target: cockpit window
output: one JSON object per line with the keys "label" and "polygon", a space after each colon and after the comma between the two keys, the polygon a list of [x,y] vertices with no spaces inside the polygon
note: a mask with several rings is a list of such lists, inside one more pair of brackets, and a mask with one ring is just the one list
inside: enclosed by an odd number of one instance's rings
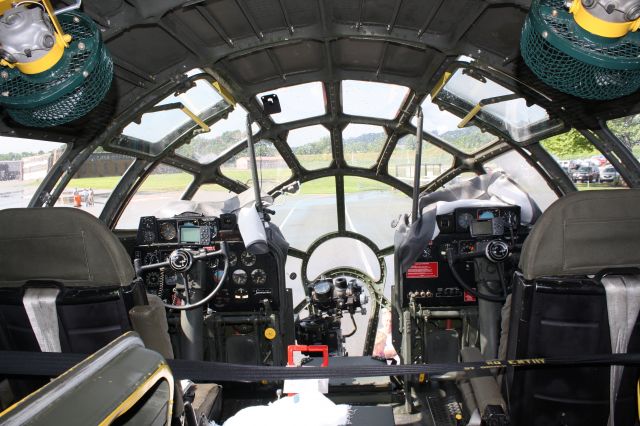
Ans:
{"label": "cockpit window", "polygon": [[[257,163],[258,175],[261,190],[266,192],[288,179],[291,175],[291,171],[271,141],[261,140],[255,144],[255,151]],[[251,166],[248,149],[247,147],[224,163],[221,167],[221,172],[226,176],[232,179],[240,182],[248,186],[252,186]]]}
{"label": "cockpit window", "polygon": [[[412,186],[413,182],[416,142],[415,135],[406,135],[398,140],[397,144],[390,158],[388,169],[389,174]],[[421,167],[421,185],[427,184],[434,179],[453,166],[454,157],[445,151],[423,140],[422,148]]]}
{"label": "cockpit window", "polygon": [[[474,108],[479,108],[474,116],[508,135],[516,141],[523,142],[545,133],[560,129],[564,126],[561,121],[550,118],[546,110],[536,104],[528,104],[522,97],[518,97],[513,91],[472,70],[465,68],[460,68],[453,73],[435,99],[436,103],[447,106],[452,106],[464,114],[471,113]],[[509,97],[513,97],[498,101],[497,97]]]}
{"label": "cockpit window", "polygon": [[[247,134],[246,129],[246,110],[238,104],[235,109],[224,119],[218,121],[210,127],[210,132],[198,134],[192,138],[190,142],[181,146],[176,150],[176,154],[196,161],[202,164],[207,164],[213,161],[222,153],[246,139]],[[252,125],[253,134],[256,134],[261,128],[254,122]]]}
{"label": "cockpit window", "polygon": [[410,90],[406,87],[392,84],[351,80],[346,80],[341,83],[342,91],[342,97],[343,111],[345,114],[374,117],[385,119],[392,119],[396,117],[402,103]]}
{"label": "cockpit window", "polygon": [[[461,120],[453,114],[445,110],[441,110],[437,105],[431,102],[430,95],[421,105],[424,117],[423,122],[423,130],[441,139],[461,151],[470,154],[476,152],[481,149],[498,140],[498,137],[490,133],[481,131],[477,126],[468,125],[463,128],[457,128]],[[412,123],[417,126],[417,119],[413,116]]]}
{"label": "cockpit window", "polygon": [[353,268],[363,272],[375,281],[378,281],[381,277],[381,269],[375,253],[364,243],[352,238],[338,237],[329,240],[319,245],[315,251],[311,254],[307,270],[307,280],[314,280],[318,278],[330,269],[345,267]]}
{"label": "cockpit window", "polygon": [[361,234],[372,240],[380,249],[393,245],[393,230],[391,226],[392,221],[398,218],[401,214],[409,212],[411,208],[411,198],[399,191],[383,183],[369,179],[350,176],[345,176],[344,181],[345,203],[345,220],[347,230]]}
{"label": "cockpit window", "polygon": [[338,227],[336,203],[336,186],[335,177],[327,177],[304,182],[299,192],[293,195],[278,197],[274,206],[277,214],[272,217],[272,221],[280,228],[291,247],[305,251],[316,239],[328,233],[337,231]]}
{"label": "cockpit window", "polygon": [[113,191],[123,175],[135,160],[132,156],[109,152],[99,149],[92,153],[76,172],[56,202],[55,207],[76,207],[86,211],[97,217],[100,215]]}
{"label": "cockpit window", "polygon": [[150,173],[127,205],[119,219],[116,228],[121,229],[134,229],[138,227],[140,217],[144,216],[155,215],[163,217],[161,210],[169,204],[181,199],[183,193],[193,180],[193,175],[171,166],[161,163]]}
{"label": "cockpit window", "polygon": [[326,111],[323,86],[321,82],[312,82],[278,89],[258,94],[256,97],[259,103],[263,95],[276,94],[279,100],[282,112],[271,115],[271,118],[277,123],[283,123],[324,115]]}
{"label": "cockpit window", "polygon": [[294,129],[290,131],[287,138],[287,142],[300,163],[306,170],[314,170],[328,167],[331,163],[333,157],[331,147],[330,132],[323,126],[317,125]]}
{"label": "cockpit window", "polygon": [[2,138],[0,145],[0,209],[26,207],[29,203],[39,185],[63,154],[66,148],[66,144],[35,140],[11,138]]}
{"label": "cockpit window", "polygon": [[619,175],[611,176],[602,176],[605,167],[615,170],[608,162],[606,158],[587,138],[575,130],[571,130],[568,132],[554,136],[541,141],[541,146],[546,149],[572,181],[578,190],[603,189],[621,188],[624,182]]}
{"label": "cockpit window", "polygon": [[368,168],[373,166],[377,161],[379,155],[387,139],[387,135],[383,127],[379,126],[359,124],[349,124],[344,130],[342,135],[344,156],[347,164],[356,167],[363,167]]}
{"label": "cockpit window", "polygon": [[123,129],[122,134],[108,143],[111,147],[120,150],[151,157],[157,157],[178,140],[209,131],[209,125],[218,120],[230,112],[233,108],[214,88],[208,79],[196,79],[189,82],[192,86],[187,90],[169,95],[137,117]]}
{"label": "cockpit window", "polygon": [[607,126],[622,143],[625,146],[631,151],[635,158],[640,159],[640,114],[630,116],[607,121]]}

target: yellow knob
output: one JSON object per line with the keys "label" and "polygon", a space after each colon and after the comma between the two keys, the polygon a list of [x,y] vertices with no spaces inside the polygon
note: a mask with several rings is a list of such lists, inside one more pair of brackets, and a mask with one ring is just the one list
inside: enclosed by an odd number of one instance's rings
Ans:
{"label": "yellow knob", "polygon": [[265,329],[264,334],[265,338],[269,340],[273,340],[276,336],[276,332],[274,328],[269,327]]}

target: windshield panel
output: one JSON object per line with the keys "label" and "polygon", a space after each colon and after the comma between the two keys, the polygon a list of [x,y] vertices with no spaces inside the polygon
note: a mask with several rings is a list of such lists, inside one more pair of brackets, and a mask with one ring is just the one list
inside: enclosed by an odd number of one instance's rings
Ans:
{"label": "windshield panel", "polygon": [[280,113],[272,114],[271,117],[276,123],[283,123],[293,121],[324,115],[326,110],[323,85],[319,82],[312,82],[278,89],[261,93],[255,97],[262,104],[261,97],[268,94],[277,94],[282,111]]}
{"label": "windshield panel", "polygon": [[345,80],[341,82],[343,112],[346,114],[373,117],[385,119],[391,119],[395,118],[404,100],[409,92],[407,87],[391,84],[374,82],[350,80]]}
{"label": "windshield panel", "polygon": [[106,152],[100,148],[93,152],[76,172],[56,202],[55,207],[73,207],[80,208],[95,216],[99,217],[113,191],[127,170],[135,160],[135,158],[121,154]]}
{"label": "windshield panel", "polygon": [[334,177],[326,177],[302,183],[300,190],[296,194],[277,197],[273,209],[278,213],[272,216],[272,221],[280,228],[291,247],[305,251],[316,239],[328,233],[337,231],[338,227],[336,203],[336,186]]}
{"label": "windshield panel", "polygon": [[192,175],[174,167],[164,164],[159,164],[146,178],[142,184],[138,189],[128,204],[120,217],[116,226],[117,229],[137,229],[140,217],[145,216],[155,215],[162,209],[172,202],[180,200],[183,193],[193,180]]}
{"label": "windshield panel", "polygon": [[350,124],[343,130],[343,148],[345,160],[349,166],[368,168],[374,166],[387,139],[387,136],[383,127],[379,126],[359,124]]}
{"label": "windshield panel", "polygon": [[[563,128],[562,122],[556,119],[552,120],[543,108],[534,104],[529,106],[523,98],[518,98],[495,103],[486,103],[477,114],[477,118],[495,127],[511,137],[515,141],[524,142],[542,134]],[[514,95],[514,92],[487,78],[470,69],[463,68],[456,70],[436,97],[437,104],[453,105],[468,113],[481,102],[493,98],[509,95]]]}
{"label": "windshield panel", "polygon": [[396,219],[402,214],[411,211],[411,198],[399,191],[383,183],[374,180],[350,176],[345,176],[344,181],[345,203],[345,217],[347,230],[361,234],[372,240],[378,247],[382,248],[393,245],[394,231],[391,227],[391,222]]}
{"label": "windshield panel", "polygon": [[306,170],[314,170],[328,167],[331,163],[333,158],[331,146],[330,132],[323,126],[319,125],[315,125],[292,130],[288,133],[287,142],[300,163]]}
{"label": "windshield panel", "polygon": [[[401,180],[408,185],[413,186],[413,179],[415,167],[415,160],[416,138],[414,135],[406,135],[398,140],[397,144],[390,158],[388,168],[389,174]],[[453,166],[454,157],[445,151],[423,140],[422,148],[421,165],[421,186],[430,182]]]}
{"label": "windshield panel", "polygon": [[[261,191],[266,192],[291,177],[291,171],[271,141],[262,140],[254,145]],[[251,187],[253,186],[251,171],[251,165],[248,148],[246,148],[221,165],[221,171],[223,175]]]}
{"label": "windshield panel", "polygon": [[59,160],[66,149],[66,144],[35,140],[4,137],[0,137],[0,209],[27,207],[35,192],[42,181]]}

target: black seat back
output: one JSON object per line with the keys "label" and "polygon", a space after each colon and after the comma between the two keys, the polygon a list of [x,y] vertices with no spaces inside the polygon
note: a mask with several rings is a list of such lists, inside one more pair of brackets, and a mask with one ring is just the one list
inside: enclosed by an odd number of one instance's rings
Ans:
{"label": "black seat back", "polygon": [[130,292],[135,273],[125,249],[103,223],[86,212],[70,208],[53,208],[49,209],[11,209],[0,211],[0,258],[4,259],[0,274],[0,342],[3,349],[14,350],[40,351],[40,347],[24,305],[25,292],[30,288],[51,287],[59,288],[59,292],[55,301],[61,350],[65,352],[92,353],[130,329],[124,295]]}
{"label": "black seat back", "polygon": [[[567,356],[590,354],[608,354],[612,352],[606,293],[599,276],[606,270],[616,274],[639,274],[640,256],[640,190],[622,191],[594,191],[572,194],[558,201],[545,212],[529,236],[523,248],[519,271],[514,277],[507,351],[507,359]],[[609,417],[610,367],[564,367],[560,368],[526,369],[508,369],[505,390],[513,425],[605,425]],[[633,425],[637,416],[635,390],[639,369],[626,367],[616,400],[615,425]],[[640,352],[637,318],[636,325],[627,352]]]}

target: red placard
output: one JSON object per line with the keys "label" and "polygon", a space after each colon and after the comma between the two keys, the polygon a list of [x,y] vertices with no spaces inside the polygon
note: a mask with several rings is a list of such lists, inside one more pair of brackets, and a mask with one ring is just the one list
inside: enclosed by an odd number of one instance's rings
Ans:
{"label": "red placard", "polygon": [[438,262],[417,262],[409,268],[406,274],[406,278],[438,278]]}
{"label": "red placard", "polygon": [[476,302],[476,297],[467,291],[464,291],[464,302]]}

